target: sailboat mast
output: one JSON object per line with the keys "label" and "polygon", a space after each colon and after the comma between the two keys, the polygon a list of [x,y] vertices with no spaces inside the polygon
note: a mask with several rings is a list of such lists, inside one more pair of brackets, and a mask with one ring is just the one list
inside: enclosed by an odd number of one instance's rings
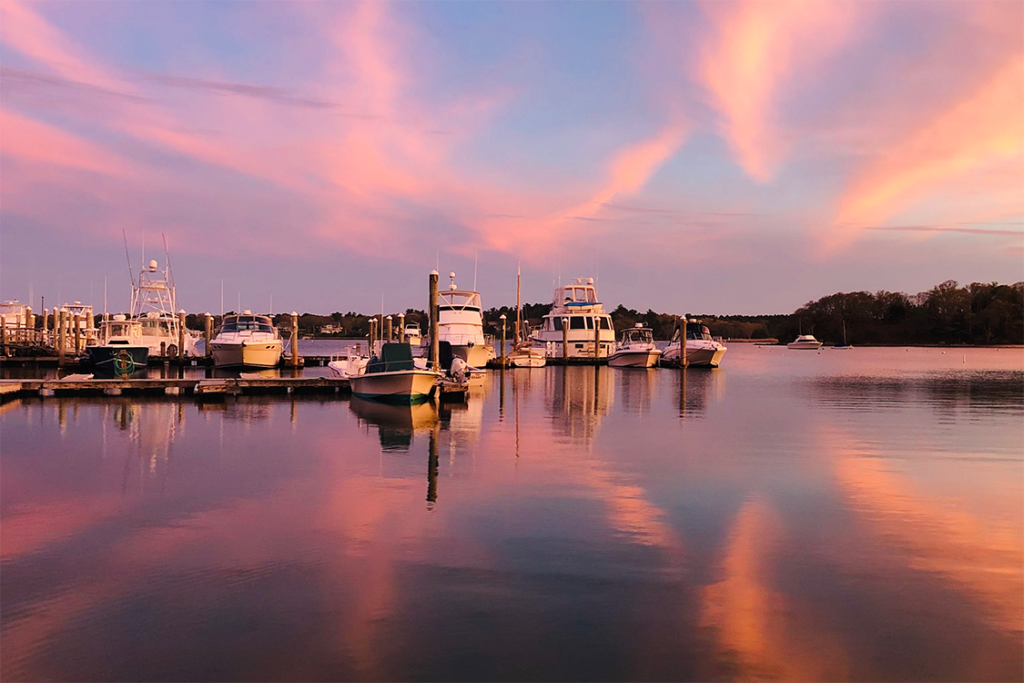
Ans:
{"label": "sailboat mast", "polygon": [[516,343],[518,344],[521,340],[521,305],[520,301],[521,285],[521,258],[517,263],[517,290],[516,323]]}

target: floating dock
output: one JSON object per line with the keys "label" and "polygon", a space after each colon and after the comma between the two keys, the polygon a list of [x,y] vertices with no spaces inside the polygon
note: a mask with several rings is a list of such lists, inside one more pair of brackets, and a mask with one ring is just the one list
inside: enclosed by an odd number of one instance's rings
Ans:
{"label": "floating dock", "polygon": [[29,396],[50,397],[66,395],[103,395],[108,396],[131,395],[193,395],[199,397],[250,394],[289,394],[293,393],[320,394],[337,394],[350,392],[348,379],[322,377],[316,378],[261,378],[257,379],[239,378],[99,379],[84,376],[70,376],[58,379],[28,379],[0,380],[0,396],[7,398],[17,396]]}

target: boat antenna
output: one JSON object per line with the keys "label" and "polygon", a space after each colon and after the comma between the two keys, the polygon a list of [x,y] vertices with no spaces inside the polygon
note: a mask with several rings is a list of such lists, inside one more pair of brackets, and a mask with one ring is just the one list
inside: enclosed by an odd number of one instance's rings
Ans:
{"label": "boat antenna", "polygon": [[169,251],[165,234],[161,233],[162,238],[165,251],[165,263],[167,276],[171,290],[171,303],[172,311],[177,311],[176,290],[173,273],[170,262]]}
{"label": "boat antenna", "polygon": [[106,317],[108,313],[107,290],[107,278],[108,277],[104,276],[104,316]]}
{"label": "boat antenna", "polygon": [[128,267],[131,283],[134,292],[135,284],[134,278],[130,262],[130,256],[126,236],[124,229],[122,231],[124,242],[126,255],[126,259]]}
{"label": "boat antenna", "polygon": [[521,334],[520,311],[521,310],[520,303],[520,288],[521,266],[521,258],[519,258],[517,262],[517,297],[516,320],[516,343],[518,344],[521,340],[520,338]]}
{"label": "boat antenna", "polygon": [[221,294],[220,300],[221,306],[221,315],[222,321],[224,316],[224,281],[225,280],[221,279],[221,290],[220,294]]}
{"label": "boat antenna", "polygon": [[474,272],[473,291],[477,291],[477,280],[478,258],[478,250],[475,255],[474,268]]}

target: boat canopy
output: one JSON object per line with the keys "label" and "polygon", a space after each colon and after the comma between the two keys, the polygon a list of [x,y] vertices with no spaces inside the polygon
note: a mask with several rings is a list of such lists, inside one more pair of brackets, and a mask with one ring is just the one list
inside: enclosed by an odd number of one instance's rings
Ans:
{"label": "boat canopy", "polygon": [[446,310],[457,311],[467,310],[472,311],[480,311],[481,307],[481,302],[479,292],[456,290],[439,292],[439,310],[444,311]]}
{"label": "boat canopy", "polygon": [[409,370],[414,370],[415,366],[412,354],[411,345],[407,343],[384,343],[381,348],[380,357],[374,356],[369,362],[366,369],[366,374]]}

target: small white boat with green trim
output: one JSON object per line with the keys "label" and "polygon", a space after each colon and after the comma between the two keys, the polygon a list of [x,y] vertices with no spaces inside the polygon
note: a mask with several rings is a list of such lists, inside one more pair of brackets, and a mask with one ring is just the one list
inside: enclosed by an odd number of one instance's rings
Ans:
{"label": "small white boat with green trim", "polygon": [[[439,373],[426,369],[426,360],[413,358],[411,346],[407,343],[384,343],[380,349],[380,355],[372,357],[360,374],[349,376],[353,395],[363,398],[386,402],[405,403],[418,403],[429,399],[433,393]],[[422,362],[421,366],[417,366],[417,361]]]}

